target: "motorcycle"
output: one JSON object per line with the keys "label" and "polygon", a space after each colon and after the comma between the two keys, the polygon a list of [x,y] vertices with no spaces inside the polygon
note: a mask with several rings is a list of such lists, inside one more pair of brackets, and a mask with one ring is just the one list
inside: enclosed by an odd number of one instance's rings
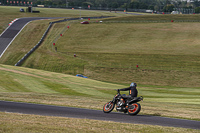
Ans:
{"label": "motorcycle", "polygon": [[116,104],[116,109],[117,111],[127,113],[127,111],[129,115],[136,115],[140,112],[141,108],[141,105],[138,103],[136,102],[143,101],[143,97],[142,96],[138,97],[130,98],[124,98],[125,94],[121,95],[120,93],[121,92],[117,90],[118,94],[114,96],[113,100],[107,103],[103,106],[103,112],[106,113],[110,113],[114,108]]}

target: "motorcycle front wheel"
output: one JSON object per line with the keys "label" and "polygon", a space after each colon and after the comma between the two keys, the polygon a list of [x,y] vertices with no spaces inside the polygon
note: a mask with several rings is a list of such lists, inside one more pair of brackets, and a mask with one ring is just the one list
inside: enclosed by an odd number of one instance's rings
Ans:
{"label": "motorcycle front wheel", "polygon": [[131,115],[137,115],[139,113],[141,109],[141,105],[138,103],[133,103],[129,106],[128,110],[128,114]]}
{"label": "motorcycle front wheel", "polygon": [[111,101],[107,103],[103,106],[103,112],[106,113],[110,113],[114,108],[115,104]]}

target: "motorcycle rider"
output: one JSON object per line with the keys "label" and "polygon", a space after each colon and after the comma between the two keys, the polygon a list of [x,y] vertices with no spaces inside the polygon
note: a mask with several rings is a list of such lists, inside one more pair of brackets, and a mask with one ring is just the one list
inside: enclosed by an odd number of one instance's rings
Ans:
{"label": "motorcycle rider", "polygon": [[129,89],[129,95],[123,95],[123,97],[125,100],[126,102],[128,98],[128,101],[130,99],[134,99],[132,98],[137,97],[138,93],[137,88],[136,90],[137,84],[133,82],[130,84],[130,87],[121,89],[118,89],[118,93],[120,91],[128,91]]}

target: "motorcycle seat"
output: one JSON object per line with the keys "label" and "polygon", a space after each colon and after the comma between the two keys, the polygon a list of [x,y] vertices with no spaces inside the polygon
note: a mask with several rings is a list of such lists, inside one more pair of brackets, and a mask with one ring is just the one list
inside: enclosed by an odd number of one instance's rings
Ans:
{"label": "motorcycle seat", "polygon": [[129,95],[127,95],[123,94],[122,96],[121,94],[122,98],[127,99],[133,98]]}

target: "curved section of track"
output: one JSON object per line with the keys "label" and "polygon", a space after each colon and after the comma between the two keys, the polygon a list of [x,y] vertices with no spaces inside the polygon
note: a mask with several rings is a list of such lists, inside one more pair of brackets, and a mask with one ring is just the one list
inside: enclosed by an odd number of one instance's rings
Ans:
{"label": "curved section of track", "polygon": [[15,38],[20,32],[27,23],[34,20],[49,19],[56,19],[54,18],[38,17],[34,17],[36,18],[20,18],[17,20],[4,31],[0,36],[0,58]]}
{"label": "curved section of track", "polygon": [[144,115],[130,116],[126,114],[113,112],[109,113],[103,113],[103,111],[78,108],[67,107],[55,106],[36,104],[22,103],[14,102],[0,101],[0,111],[3,112],[11,112],[15,113],[32,114],[50,116],[58,116],[63,117],[78,118],[91,119],[108,121],[112,121],[126,123],[142,124],[155,125],[165,126],[174,127],[178,127],[196,129],[200,129],[200,121],[187,120],[170,118],[163,117],[153,116]]}

